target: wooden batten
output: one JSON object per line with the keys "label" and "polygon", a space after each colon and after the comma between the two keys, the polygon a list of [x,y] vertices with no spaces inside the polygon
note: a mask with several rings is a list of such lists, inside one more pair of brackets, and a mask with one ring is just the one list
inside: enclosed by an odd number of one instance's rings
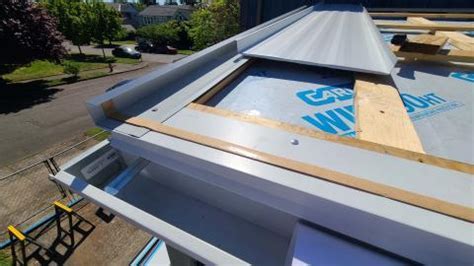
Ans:
{"label": "wooden batten", "polygon": [[462,24],[436,24],[432,25],[419,23],[404,23],[394,22],[380,21],[376,21],[376,26],[380,28],[399,29],[422,30],[428,30],[435,31],[433,30],[450,31],[470,31],[474,30],[474,24],[470,24],[466,23]]}
{"label": "wooden batten", "polygon": [[[474,51],[474,38],[468,36],[464,34],[459,32],[441,31],[436,31],[435,34],[437,36],[447,37],[449,42],[450,43],[455,47],[461,50],[470,51]],[[416,24],[433,25],[438,24],[427,19],[420,17],[409,17],[411,18],[407,18],[407,22],[410,23]]]}
{"label": "wooden batten", "polygon": [[420,17],[425,18],[446,19],[474,19],[474,13],[422,13],[416,12],[418,13],[412,12],[369,12],[369,14],[373,17],[387,18]]}

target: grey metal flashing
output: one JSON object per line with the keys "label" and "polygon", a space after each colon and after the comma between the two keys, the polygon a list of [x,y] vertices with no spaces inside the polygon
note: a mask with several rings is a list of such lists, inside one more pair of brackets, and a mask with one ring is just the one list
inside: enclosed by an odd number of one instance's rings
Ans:
{"label": "grey metal flashing", "polygon": [[388,75],[396,62],[396,57],[384,42],[377,28],[365,9],[361,6],[353,5],[317,5],[312,12],[297,21],[290,26],[243,52],[245,55],[249,56],[296,63],[314,65],[353,71]]}
{"label": "grey metal flashing", "polygon": [[467,265],[474,263],[474,244],[471,235],[465,233],[473,228],[470,223],[388,199],[296,173],[273,166],[192,143],[154,132],[150,132],[140,139],[131,139],[114,132],[111,144],[116,148],[141,156],[146,159],[238,194],[295,216],[331,229],[359,240],[425,264],[452,264]]}
{"label": "grey metal flashing", "polygon": [[[233,143],[259,151],[298,161],[373,181],[422,195],[428,196],[464,206],[474,208],[472,197],[474,193],[474,186],[472,175],[387,155],[367,150],[296,134],[252,123],[244,122],[213,114],[185,108],[164,123],[164,124],[198,134]],[[299,144],[294,146],[291,142],[292,139],[297,139]],[[437,186],[427,186],[433,182]],[[329,151],[327,152],[313,152],[315,151]],[[378,167],[373,167],[374,163]]]}

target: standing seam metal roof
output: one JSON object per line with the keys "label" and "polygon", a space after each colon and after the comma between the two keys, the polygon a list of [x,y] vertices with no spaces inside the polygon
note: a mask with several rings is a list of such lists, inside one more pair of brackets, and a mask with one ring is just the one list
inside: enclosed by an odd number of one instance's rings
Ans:
{"label": "standing seam metal roof", "polygon": [[297,21],[293,24],[271,36],[243,53],[248,56],[311,65],[322,66],[339,69],[389,75],[396,62],[396,58],[382,38],[367,12],[362,6],[354,5],[317,5],[312,12]]}

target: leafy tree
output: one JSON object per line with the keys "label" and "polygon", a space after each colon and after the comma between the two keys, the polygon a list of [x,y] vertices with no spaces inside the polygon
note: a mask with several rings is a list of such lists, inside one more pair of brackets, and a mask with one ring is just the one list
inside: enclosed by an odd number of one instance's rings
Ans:
{"label": "leafy tree", "polygon": [[59,22],[59,30],[63,33],[65,37],[78,47],[80,53],[82,54],[81,45],[88,45],[92,40],[92,31],[93,15],[92,10],[89,4],[78,0],[74,1],[62,0],[51,0],[47,1],[42,1],[49,10],[51,14],[57,18]]}
{"label": "leafy tree", "polygon": [[58,61],[65,55],[66,51],[62,44],[64,39],[62,34],[57,29],[57,21],[49,15],[46,10],[37,4],[29,1],[3,0],[0,9],[0,41],[1,45],[0,54],[0,64],[22,64],[30,62],[37,59],[44,59]]}
{"label": "leafy tree", "polygon": [[180,39],[180,32],[182,27],[178,21],[174,20],[169,21],[161,24],[149,25],[142,27],[137,30],[137,36],[147,39],[158,45],[171,45],[175,46]]}
{"label": "leafy tree", "polygon": [[122,20],[121,16],[119,12],[112,8],[107,7],[104,3],[100,2],[95,2],[90,5],[93,11],[93,17],[94,21],[93,26],[93,39],[98,43],[103,45],[106,40],[110,44],[115,38],[121,34],[122,30]]}
{"label": "leafy tree", "polygon": [[193,41],[195,49],[202,49],[234,35],[239,32],[239,16],[240,12],[238,0],[215,0],[208,7],[200,8],[192,14],[189,29],[188,28],[189,35]]}

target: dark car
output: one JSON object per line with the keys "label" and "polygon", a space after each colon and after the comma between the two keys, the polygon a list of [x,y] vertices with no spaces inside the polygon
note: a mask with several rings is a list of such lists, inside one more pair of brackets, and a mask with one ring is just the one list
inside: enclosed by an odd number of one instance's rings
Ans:
{"label": "dark car", "polygon": [[165,45],[163,46],[155,46],[155,50],[154,48],[155,53],[166,54],[177,54],[177,49],[173,47]]}
{"label": "dark car", "polygon": [[141,41],[143,42],[139,42],[135,49],[141,52],[149,53],[153,53],[154,46],[151,42],[147,41]]}
{"label": "dark car", "polygon": [[136,50],[147,53],[169,54],[177,54],[177,49],[173,47],[166,45],[156,45],[149,41],[142,41],[138,43],[138,44],[135,48]]}
{"label": "dark car", "polygon": [[141,57],[141,53],[137,51],[132,48],[128,47],[118,47],[112,50],[112,54],[117,57],[123,57],[136,59],[140,59]]}

